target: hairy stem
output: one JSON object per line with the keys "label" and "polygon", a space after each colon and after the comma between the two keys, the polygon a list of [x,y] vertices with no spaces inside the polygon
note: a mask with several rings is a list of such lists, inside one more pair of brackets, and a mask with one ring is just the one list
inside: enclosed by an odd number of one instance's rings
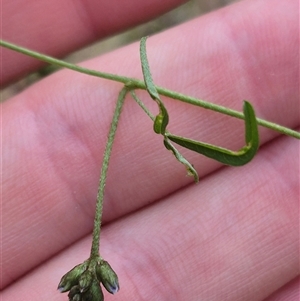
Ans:
{"label": "hairy stem", "polygon": [[134,90],[131,90],[130,93],[133,98],[136,102],[149,117],[153,122],[155,120],[155,116],[151,113],[145,105],[137,96]]}
{"label": "hairy stem", "polygon": [[[132,78],[98,71],[89,69],[57,59],[13,44],[2,40],[0,40],[0,46],[16,51],[40,60],[50,64],[69,69],[85,74],[119,82],[123,83],[129,87],[129,90],[137,89],[141,89],[146,90],[146,87],[144,81]],[[237,118],[244,119],[244,116],[242,112],[237,111],[218,105],[182,94],[166,89],[162,87],[156,86],[157,92],[161,95],[175,99],[194,105],[207,109],[211,110]],[[258,125],[262,126],[281,133],[292,137],[300,140],[300,133],[286,127],[258,118],[257,119]]]}
{"label": "hairy stem", "polygon": [[90,69],[85,68],[75,64],[69,63],[65,61],[54,58],[26,48],[18,46],[8,42],[1,40],[0,41],[0,46],[10,49],[28,56],[35,58],[39,60],[55,66],[62,67],[76,71],[80,73],[81,73],[106,79],[124,83],[124,84],[131,80],[131,78],[129,78],[113,74],[98,71]]}
{"label": "hairy stem", "polygon": [[97,196],[96,209],[95,214],[93,234],[93,238],[90,257],[92,258],[99,255],[99,247],[101,224],[103,209],[104,191],[106,182],[108,166],[116,131],[121,112],[125,99],[128,90],[125,86],[120,92],[118,98],[115,110],[113,116],[110,128],[103,159],[100,178],[98,191]]}

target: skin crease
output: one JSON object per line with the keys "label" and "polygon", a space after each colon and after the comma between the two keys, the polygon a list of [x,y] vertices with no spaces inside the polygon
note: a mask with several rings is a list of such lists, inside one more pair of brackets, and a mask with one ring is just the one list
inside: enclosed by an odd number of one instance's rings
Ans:
{"label": "skin crease", "polygon": [[[300,293],[297,284],[299,272],[299,141],[281,136],[275,132],[260,128],[261,148],[253,162],[241,168],[222,168],[218,163],[193,153],[185,152],[199,172],[202,181],[197,185],[192,185],[192,179],[184,176],[184,169],[162,146],[161,137],[152,133],[152,124],[133,101],[127,99],[116,138],[107,182],[101,245],[101,254],[118,273],[122,290],[114,296],[106,296],[106,300],[252,300],[296,300]],[[91,240],[92,221],[101,160],[115,99],[121,87],[119,84],[63,70],[45,79],[3,104],[3,235],[2,274],[3,300],[59,300],[67,300],[67,296],[55,291],[61,275],[88,257]],[[147,44],[148,57],[154,80],[159,85],[236,109],[241,110],[243,98],[250,100],[256,110],[258,116],[299,130],[299,67],[295,63],[298,52],[298,2],[293,0],[285,1],[250,0],[241,2],[197,19],[150,38]],[[243,142],[243,125],[241,121],[169,100],[165,100],[171,119],[170,130],[175,133],[234,149],[241,147]],[[85,67],[134,77],[141,78],[138,47],[137,43],[84,63]],[[139,96],[147,101],[147,95],[139,91]],[[150,101],[146,103],[155,111],[156,106]]]}

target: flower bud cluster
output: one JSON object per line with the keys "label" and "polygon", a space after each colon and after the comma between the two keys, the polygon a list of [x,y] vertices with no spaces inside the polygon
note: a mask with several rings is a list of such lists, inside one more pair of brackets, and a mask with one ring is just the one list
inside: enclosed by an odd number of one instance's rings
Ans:
{"label": "flower bud cluster", "polygon": [[68,296],[70,301],[103,301],[104,299],[103,293],[100,285],[100,281],[109,293],[115,294],[119,289],[118,277],[109,264],[105,261],[101,259],[94,260],[92,259],[84,262],[76,266],[71,270],[63,276],[58,286],[58,290],[63,293],[69,291]]}

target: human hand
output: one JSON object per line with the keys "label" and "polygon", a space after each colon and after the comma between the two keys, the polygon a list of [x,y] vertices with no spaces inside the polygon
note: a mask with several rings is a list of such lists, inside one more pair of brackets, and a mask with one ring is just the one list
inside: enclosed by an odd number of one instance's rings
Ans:
{"label": "human hand", "polygon": [[[106,300],[265,300],[296,300],[298,292],[299,231],[298,226],[299,191],[299,142],[260,127],[262,149],[250,164],[239,168],[221,168],[221,164],[187,151],[187,156],[199,172],[201,179],[198,185],[191,184],[193,179],[184,176],[185,170],[162,145],[161,137],[152,133],[152,124],[134,102],[128,99],[125,105],[116,138],[108,176],[101,241],[101,255],[109,261],[119,275],[121,290],[116,296],[106,296]],[[113,108],[121,86],[117,83],[91,77],[67,70],[63,70],[46,78],[3,104],[3,257],[2,262],[3,284],[3,300],[67,300],[67,296],[54,291],[62,275],[88,257],[100,166]],[[147,43],[148,55],[155,84],[239,110],[243,99],[251,100],[258,116],[292,128],[299,126],[299,103],[298,92],[299,76],[297,34],[298,28],[297,1],[244,1],[187,23],[150,38]],[[243,140],[243,122],[221,115],[173,101],[165,100],[170,113],[170,128],[174,133],[237,150]],[[86,67],[142,79],[137,43],[83,63]],[[55,31],[56,45],[44,43],[63,52],[74,47],[74,41],[66,39],[61,48],[59,31]],[[5,61],[11,67],[20,55],[9,54]],[[24,57],[24,68],[31,68],[31,61]],[[3,64],[4,77],[12,76]],[[138,93],[142,99],[149,98],[146,93]],[[39,22],[31,25],[37,31]],[[25,32],[30,41],[29,32]]]}

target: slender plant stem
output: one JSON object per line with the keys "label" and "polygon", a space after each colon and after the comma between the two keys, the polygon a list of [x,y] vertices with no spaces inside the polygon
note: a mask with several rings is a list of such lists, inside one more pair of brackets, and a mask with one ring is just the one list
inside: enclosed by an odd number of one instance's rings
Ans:
{"label": "slender plant stem", "polygon": [[[233,117],[244,120],[244,114],[241,112],[227,108],[223,106],[218,105],[205,101],[182,94],[169,90],[157,86],[157,91],[162,95],[175,99],[179,100],[183,102],[197,106],[227,115]],[[280,125],[260,118],[256,118],[258,125],[265,127],[270,129],[292,137],[300,140],[300,133],[296,131]]]}
{"label": "slender plant stem", "polygon": [[155,120],[155,116],[150,112],[146,106],[137,96],[134,90],[131,90],[130,93],[133,98],[136,102],[149,117],[153,122]]}
{"label": "slender plant stem", "polygon": [[112,149],[114,139],[119,119],[126,95],[128,91],[127,87],[124,87],[120,92],[118,98],[115,110],[113,116],[110,128],[103,159],[100,178],[97,196],[96,209],[95,214],[93,234],[93,238],[91,250],[91,258],[95,257],[99,255],[99,248],[101,224],[103,209],[104,191],[106,182],[107,174],[108,167]]}
{"label": "slender plant stem", "polygon": [[80,66],[75,64],[69,63],[65,61],[54,58],[26,48],[15,45],[6,41],[0,40],[0,46],[7,48],[26,55],[56,66],[61,67],[63,67],[69,69],[92,76],[94,76],[106,79],[124,83],[124,84],[132,80],[131,78],[126,77],[108,73],[98,71],[86,68]]}
{"label": "slender plant stem", "polygon": [[[128,86],[128,90],[139,89],[147,90],[144,81],[132,78],[117,75],[98,71],[89,69],[57,59],[13,44],[2,40],[0,40],[0,46],[16,51],[40,60],[50,64],[69,69],[85,74],[119,82],[123,83]],[[235,118],[244,119],[244,116],[242,112],[237,111],[218,105],[182,94],[166,89],[162,87],[156,86],[157,91],[161,95],[175,99],[194,105],[228,115]],[[286,127],[258,118],[257,117],[257,122],[259,125],[289,136],[300,139],[300,133]]]}

